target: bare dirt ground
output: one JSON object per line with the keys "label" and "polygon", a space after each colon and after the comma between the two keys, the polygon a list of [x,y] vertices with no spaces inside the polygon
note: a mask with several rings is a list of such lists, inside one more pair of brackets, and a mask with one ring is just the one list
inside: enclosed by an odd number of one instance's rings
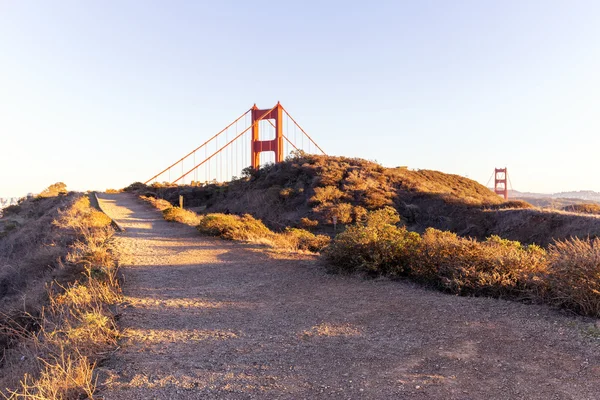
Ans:
{"label": "bare dirt ground", "polygon": [[160,213],[128,194],[100,195],[103,208],[127,230],[118,237],[122,255],[126,302],[119,322],[125,333],[119,350],[100,367],[101,395],[108,399],[310,399],[314,398],[363,399],[600,399],[600,340],[583,333],[595,322],[565,315],[545,307],[483,298],[456,297],[424,289],[408,283],[329,274],[313,256],[280,254],[252,245],[202,237],[192,228],[163,220]]}

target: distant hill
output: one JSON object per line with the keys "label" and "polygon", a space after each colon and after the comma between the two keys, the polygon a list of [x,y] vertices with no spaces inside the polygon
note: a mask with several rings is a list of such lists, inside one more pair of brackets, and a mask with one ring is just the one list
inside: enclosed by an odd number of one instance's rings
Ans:
{"label": "distant hill", "polygon": [[591,201],[600,202],[600,193],[595,191],[587,190],[576,191],[562,192],[549,194],[526,192],[520,192],[512,189],[509,193],[509,197],[514,198],[558,198],[577,199],[587,201]]}
{"label": "distant hill", "polygon": [[564,192],[549,194],[526,192],[521,192],[512,190],[514,191],[509,191],[509,198],[514,199],[521,199],[526,201],[537,207],[560,209],[570,206],[587,203],[596,203],[600,204],[600,193],[598,192],[588,190]]}

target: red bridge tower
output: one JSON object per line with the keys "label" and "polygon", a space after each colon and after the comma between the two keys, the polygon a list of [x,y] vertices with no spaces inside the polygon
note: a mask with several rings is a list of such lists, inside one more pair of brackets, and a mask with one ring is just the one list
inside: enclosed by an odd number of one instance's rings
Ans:
{"label": "red bridge tower", "polygon": [[[279,102],[272,110],[262,110],[257,108],[256,103],[251,110],[252,132],[251,155],[251,167],[256,170],[260,164],[260,152],[273,151],[275,154],[275,162],[280,163],[284,161],[283,124],[283,108]],[[271,120],[275,120],[275,138],[271,140],[259,140],[259,123],[254,123],[263,120]]]}
{"label": "red bridge tower", "polygon": [[495,179],[494,190],[496,194],[503,196],[505,200],[508,200],[508,185],[507,183],[508,179],[508,175],[507,168],[495,168]]}

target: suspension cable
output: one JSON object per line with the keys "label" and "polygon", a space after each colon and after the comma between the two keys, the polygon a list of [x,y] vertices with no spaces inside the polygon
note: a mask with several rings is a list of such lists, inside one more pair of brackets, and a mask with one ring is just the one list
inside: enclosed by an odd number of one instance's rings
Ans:
{"label": "suspension cable", "polygon": [[217,137],[242,118],[246,116],[251,110],[250,108],[234,121],[222,130],[202,144],[180,159],[165,169],[148,180],[143,184],[146,184],[153,180],[171,168],[191,155]]}
{"label": "suspension cable", "polygon": [[325,156],[326,154],[306,132],[294,119],[287,111],[283,106],[281,106],[283,111],[287,114],[287,115],[294,123],[307,137]]}

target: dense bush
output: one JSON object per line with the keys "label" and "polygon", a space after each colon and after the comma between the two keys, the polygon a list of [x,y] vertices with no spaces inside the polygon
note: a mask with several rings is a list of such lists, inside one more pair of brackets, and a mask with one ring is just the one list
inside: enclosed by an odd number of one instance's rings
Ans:
{"label": "dense bush", "polygon": [[339,270],[351,272],[358,271],[391,276],[403,276],[448,292],[463,295],[488,295],[496,297],[528,299],[544,302],[567,308],[585,315],[600,317],[600,239],[557,241],[546,250],[536,245],[527,245],[493,236],[483,242],[430,228],[422,236],[398,226],[399,218],[397,212],[390,207],[367,214],[364,222],[350,226],[335,238],[323,254],[330,264]]}
{"label": "dense bush", "polygon": [[314,187],[315,194],[310,198],[310,202],[314,204],[324,204],[329,203],[336,202],[345,195],[344,193],[335,186],[326,186],[322,187]]}
{"label": "dense bush", "polygon": [[170,207],[163,210],[164,219],[168,221],[184,223],[184,224],[192,226],[197,226],[200,222],[202,218],[194,212],[177,207]]}
{"label": "dense bush", "polygon": [[409,275],[416,280],[434,285],[443,290],[458,294],[486,294],[500,297],[523,294],[532,280],[532,274],[544,271],[546,264],[546,252],[536,245],[524,246],[518,242],[506,240],[493,236],[482,242],[472,239],[459,237],[455,234],[430,228],[423,235],[411,258],[411,265],[409,269]]}
{"label": "dense bush", "polygon": [[279,241],[282,247],[290,248],[296,250],[307,250],[313,252],[321,252],[330,242],[330,237],[323,235],[316,235],[304,229],[288,228],[284,233],[279,235],[283,240]]}
{"label": "dense bush", "polygon": [[410,264],[411,253],[414,253],[414,248],[419,245],[420,238],[417,233],[409,232],[403,227],[395,226],[400,220],[396,211],[392,207],[388,207],[367,214],[364,221],[348,227],[344,232],[340,233],[325,251],[324,255],[331,264],[344,271],[364,271],[375,273],[398,275],[404,275]]}
{"label": "dense bush", "polygon": [[317,227],[319,223],[317,220],[312,220],[306,217],[302,217],[300,220],[300,224],[303,228],[308,229],[312,229]]}
{"label": "dense bush", "polygon": [[272,233],[261,221],[256,219],[248,214],[242,216],[223,214],[206,214],[197,226],[198,231],[204,234],[221,237],[225,239],[234,240],[255,240],[261,238],[267,238],[271,237]]}

